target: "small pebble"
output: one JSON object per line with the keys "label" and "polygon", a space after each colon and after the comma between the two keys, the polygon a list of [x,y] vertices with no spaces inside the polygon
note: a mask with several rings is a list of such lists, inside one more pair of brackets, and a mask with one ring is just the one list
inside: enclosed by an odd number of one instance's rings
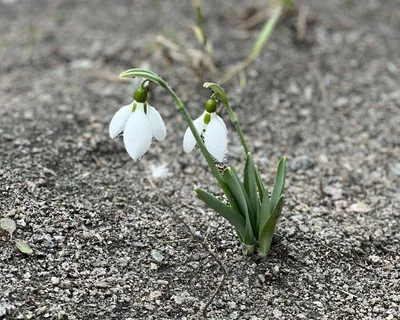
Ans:
{"label": "small pebble", "polygon": [[153,260],[159,263],[163,261],[164,260],[164,256],[158,251],[154,249],[151,252],[151,256]]}
{"label": "small pebble", "polygon": [[302,155],[291,160],[290,163],[290,169],[293,171],[297,171],[301,169],[304,170],[311,168],[313,166],[314,162],[312,158],[306,155]]}

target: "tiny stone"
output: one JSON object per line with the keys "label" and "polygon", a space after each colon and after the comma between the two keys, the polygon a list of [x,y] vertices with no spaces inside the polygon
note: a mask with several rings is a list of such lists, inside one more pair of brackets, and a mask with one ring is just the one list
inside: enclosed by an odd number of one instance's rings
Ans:
{"label": "tiny stone", "polygon": [[319,308],[324,308],[323,304],[319,301],[314,301],[313,303]]}
{"label": "tiny stone", "polygon": [[55,277],[51,277],[51,283],[54,285],[58,285],[60,282],[59,278]]}
{"label": "tiny stone", "polygon": [[187,299],[183,296],[175,295],[171,297],[173,298],[172,299],[176,302],[175,303],[180,305],[181,304]]}
{"label": "tiny stone", "polygon": [[153,249],[151,252],[151,256],[153,259],[155,261],[159,263],[163,261],[164,260],[164,256],[159,252],[158,251]]}
{"label": "tiny stone", "polygon": [[395,168],[394,166],[394,171],[397,176],[400,176],[400,162],[396,163]]}
{"label": "tiny stone", "polygon": [[280,311],[281,310],[275,309],[274,308],[273,313],[274,318],[281,318],[282,316],[282,312]]}
{"label": "tiny stone", "polygon": [[375,255],[370,255],[369,258],[370,261],[374,263],[376,263],[380,261],[380,257]]}
{"label": "tiny stone", "polygon": [[71,282],[68,280],[64,280],[66,281],[62,281],[60,284],[60,287],[64,289],[70,288],[71,286]]}
{"label": "tiny stone", "polygon": [[157,280],[157,283],[162,285],[166,285],[170,283],[169,282],[165,280]]}
{"label": "tiny stone", "polygon": [[161,296],[162,294],[162,292],[160,291],[153,291],[151,292],[150,292],[149,296],[151,300],[153,300]]}
{"label": "tiny stone", "polygon": [[230,309],[235,309],[236,307],[236,303],[232,301],[231,301],[227,303]]}
{"label": "tiny stone", "polygon": [[331,196],[332,200],[338,200],[342,198],[342,189],[331,186],[326,186],[323,190],[324,193],[330,196]]}
{"label": "tiny stone", "polygon": [[94,285],[95,287],[102,288],[106,288],[110,285],[106,282],[104,281],[97,281],[99,282],[95,282]]}
{"label": "tiny stone", "polygon": [[290,163],[290,169],[293,171],[297,171],[301,169],[304,170],[308,169],[312,167],[314,163],[313,159],[306,155],[305,155],[294,158]]}
{"label": "tiny stone", "polygon": [[372,209],[369,206],[364,203],[360,202],[359,203],[355,203],[350,206],[347,210],[347,212],[352,213],[366,213],[370,211]]}
{"label": "tiny stone", "polygon": [[155,309],[155,306],[151,304],[145,304],[144,306],[146,309],[151,311]]}
{"label": "tiny stone", "polygon": [[193,254],[193,260],[197,261],[200,260],[200,255],[198,253],[194,253],[196,254]]}

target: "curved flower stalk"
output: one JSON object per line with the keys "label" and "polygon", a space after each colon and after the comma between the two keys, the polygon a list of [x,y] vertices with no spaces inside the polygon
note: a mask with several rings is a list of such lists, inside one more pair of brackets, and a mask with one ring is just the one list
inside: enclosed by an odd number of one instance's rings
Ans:
{"label": "curved flower stalk", "polygon": [[126,149],[129,155],[135,160],[139,159],[150,147],[153,137],[162,142],[166,136],[166,129],[162,118],[158,111],[147,103],[147,87],[141,86],[135,90],[134,97],[134,101],[118,110],[112,119],[109,128],[109,134],[112,139],[116,138],[119,134],[123,132],[123,138]]}
{"label": "curved flower stalk", "polygon": [[[260,255],[264,256],[268,254],[283,204],[286,161],[284,157],[280,160],[272,193],[270,194],[263,184],[258,168],[254,163],[236,116],[230,106],[226,93],[218,84],[205,82],[204,86],[211,89],[213,93],[206,105],[206,109],[203,114],[194,121],[190,117],[180,99],[162,78],[150,71],[142,69],[130,69],[120,75],[121,78],[130,77],[141,77],[148,81],[152,81],[160,85],[170,94],[177,106],[177,110],[181,113],[188,125],[184,138],[183,145],[185,151],[190,152],[197,144],[227,198],[229,205],[219,200],[213,195],[202,189],[196,188],[195,192],[205,203],[228,221],[236,230],[237,235],[243,244],[247,254],[252,254],[257,248]],[[216,106],[218,101],[223,103],[239,136],[246,155],[246,162],[242,180],[232,166],[227,167],[221,175],[215,164],[213,157],[218,161],[222,161],[226,152],[227,140],[227,131],[224,122],[216,113]],[[153,131],[151,123],[144,125],[147,112],[145,103],[142,110],[137,107],[132,113],[139,112],[141,116],[134,117],[143,129],[146,125],[146,141],[138,143],[141,147],[135,156],[147,150],[150,145],[148,137],[150,133],[156,137],[157,133]],[[122,119],[116,127],[114,134],[124,125]],[[129,121],[125,125],[124,137],[128,129]],[[161,129],[159,120],[156,128]],[[125,119],[124,115],[116,118]]]}

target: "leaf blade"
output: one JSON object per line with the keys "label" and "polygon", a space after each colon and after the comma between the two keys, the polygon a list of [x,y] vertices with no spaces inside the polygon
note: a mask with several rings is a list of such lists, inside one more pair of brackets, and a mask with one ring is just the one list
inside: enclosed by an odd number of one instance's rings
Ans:
{"label": "leaf blade", "polygon": [[[247,157],[244,172],[244,188],[248,195],[252,206],[254,211],[257,212],[260,204],[258,199],[257,188],[256,178],[255,167],[250,151],[248,154],[247,152]],[[256,220],[257,222],[258,218],[256,215]]]}
{"label": "leaf blade", "polygon": [[211,208],[219,214],[224,218],[232,225],[233,225],[243,239],[245,228],[246,223],[244,218],[238,213],[226,205],[204,190],[196,187],[195,191],[198,196]]}
{"label": "leaf blade", "polygon": [[273,210],[268,220],[262,230],[260,234],[259,241],[259,250],[262,255],[267,255],[270,249],[273,237],[276,227],[276,225],[280,216],[282,210],[284,197],[282,194],[278,200],[276,207]]}
{"label": "leaf blade", "polygon": [[254,244],[254,236],[252,228],[252,225],[250,220],[248,207],[244,192],[240,182],[237,178],[234,171],[230,166],[223,171],[223,175],[224,179],[228,185],[239,207],[239,209],[246,222],[244,234],[244,244]]}
{"label": "leaf blade", "polygon": [[261,202],[263,201],[264,195],[264,194],[268,194],[268,192],[266,192],[265,188],[262,181],[261,176],[259,172],[258,166],[256,165],[255,164],[256,181],[258,190],[260,197]]}
{"label": "leaf blade", "polygon": [[275,208],[281,195],[282,195],[284,189],[286,170],[286,158],[282,157],[279,162],[277,170],[276,177],[273,190],[271,197],[271,208]]}
{"label": "leaf blade", "polygon": [[29,254],[29,255],[33,253],[33,251],[29,244],[24,241],[17,240],[15,244],[17,248],[18,248],[20,252],[27,254]]}

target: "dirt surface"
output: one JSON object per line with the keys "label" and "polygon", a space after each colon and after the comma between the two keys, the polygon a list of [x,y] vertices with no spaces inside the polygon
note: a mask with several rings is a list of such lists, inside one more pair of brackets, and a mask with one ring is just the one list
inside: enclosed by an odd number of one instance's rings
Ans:
{"label": "dirt surface", "polygon": [[[185,155],[181,147],[185,125],[167,95],[159,88],[152,88],[150,103],[160,111],[167,125],[167,139],[162,143],[154,142],[148,153],[138,162],[131,160],[125,150],[121,139],[114,141],[108,138],[108,123],[118,108],[130,102],[132,83],[117,80],[122,70],[146,64],[166,79],[184,100],[193,118],[200,114],[209,93],[200,87],[207,74],[200,79],[192,67],[174,57],[174,53],[155,45],[155,37],[161,34],[175,42],[199,48],[189,26],[196,20],[190,1],[34,1],[0,0],[0,216],[13,218],[18,223],[12,239],[5,233],[0,235],[0,318],[13,319],[195,319],[221,279],[221,271],[215,261],[189,235],[184,227],[160,202],[157,194],[161,192],[197,234],[207,237],[208,244],[227,268],[229,276],[206,314],[213,319],[400,319],[400,88],[400,7],[398,1],[302,1],[311,8],[313,19],[307,26],[305,39],[298,40],[297,17],[288,17],[279,23],[268,46],[246,72],[247,88],[241,89],[237,78],[224,86],[235,108],[263,177],[271,186],[276,165],[281,154],[288,157],[288,173],[285,205],[271,254],[267,258],[245,257],[231,227],[194,197],[193,186],[200,186],[220,192],[199,152]],[[260,24],[249,30],[240,30],[232,19],[238,14],[264,9],[264,1],[231,1],[205,2],[206,26],[214,46],[217,69],[225,71],[246,56],[260,29]],[[245,161],[238,139],[229,123],[229,146],[227,161],[241,169]],[[34,249],[34,255],[23,255],[14,246],[14,239],[24,240]]]}

